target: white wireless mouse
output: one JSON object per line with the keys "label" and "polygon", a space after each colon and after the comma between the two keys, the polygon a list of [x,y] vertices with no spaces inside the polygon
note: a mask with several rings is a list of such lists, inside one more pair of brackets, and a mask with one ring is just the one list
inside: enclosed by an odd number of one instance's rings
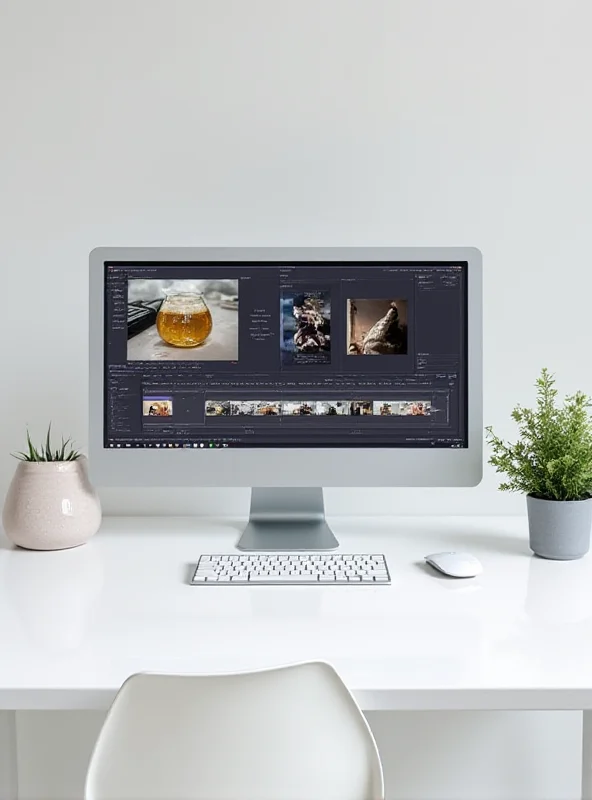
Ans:
{"label": "white wireless mouse", "polygon": [[470,578],[479,575],[483,570],[482,566],[478,559],[467,553],[445,552],[425,556],[425,562],[440,572],[448,576],[458,578]]}

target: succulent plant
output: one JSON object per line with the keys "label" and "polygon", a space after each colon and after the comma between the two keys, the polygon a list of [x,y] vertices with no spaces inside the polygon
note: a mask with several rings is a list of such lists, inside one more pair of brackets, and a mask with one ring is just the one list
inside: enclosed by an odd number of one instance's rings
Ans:
{"label": "succulent plant", "polygon": [[28,429],[26,435],[28,452],[21,451],[13,454],[15,458],[22,461],[29,462],[64,462],[77,460],[81,457],[82,453],[73,447],[72,438],[64,439],[62,436],[60,445],[57,448],[53,449],[51,441],[51,424],[50,422],[45,441],[39,448],[33,445]]}

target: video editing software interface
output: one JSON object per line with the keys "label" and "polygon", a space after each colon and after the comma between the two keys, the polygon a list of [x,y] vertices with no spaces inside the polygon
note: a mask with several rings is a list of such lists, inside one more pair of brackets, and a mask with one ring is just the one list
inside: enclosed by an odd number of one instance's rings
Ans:
{"label": "video editing software interface", "polygon": [[467,263],[322,262],[261,263],[231,262],[105,263],[104,447],[205,448],[228,447],[297,448],[467,447]]}

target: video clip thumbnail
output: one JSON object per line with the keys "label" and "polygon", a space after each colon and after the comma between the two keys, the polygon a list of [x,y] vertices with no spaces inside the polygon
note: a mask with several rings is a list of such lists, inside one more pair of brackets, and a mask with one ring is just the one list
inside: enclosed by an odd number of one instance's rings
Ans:
{"label": "video clip thumbnail", "polygon": [[142,403],[142,412],[144,417],[171,417],[173,414],[173,400],[171,396],[144,396]]}

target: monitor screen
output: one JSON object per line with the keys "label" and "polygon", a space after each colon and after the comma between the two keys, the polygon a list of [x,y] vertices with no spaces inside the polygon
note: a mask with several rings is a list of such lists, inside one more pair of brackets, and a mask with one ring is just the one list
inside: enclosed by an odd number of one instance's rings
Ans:
{"label": "monitor screen", "polygon": [[422,448],[429,447],[464,448],[468,447],[467,349],[467,262],[330,262],[153,262],[109,261],[105,263],[104,400],[104,447],[203,448]]}

